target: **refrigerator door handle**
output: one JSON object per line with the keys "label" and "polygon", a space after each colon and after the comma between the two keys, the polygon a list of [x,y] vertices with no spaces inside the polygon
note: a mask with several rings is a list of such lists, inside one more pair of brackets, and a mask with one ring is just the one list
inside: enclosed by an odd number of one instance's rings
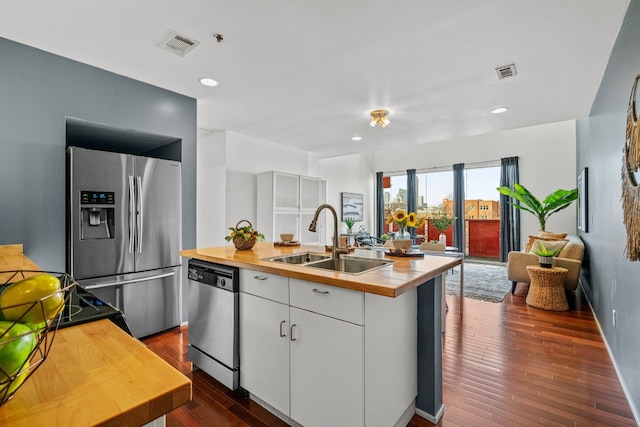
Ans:
{"label": "refrigerator door handle", "polygon": [[130,284],[148,281],[168,277],[176,275],[175,270],[174,272],[166,273],[158,275],[139,278],[123,281],[119,281],[106,283],[95,285],[89,285],[85,287],[86,290],[90,290],[103,288]]}
{"label": "refrigerator door handle", "polygon": [[134,223],[135,215],[135,193],[134,176],[128,176],[129,188],[129,213],[128,217],[129,221],[129,229],[128,233],[129,237],[129,249],[128,251],[130,254],[134,252],[135,232],[135,221]]}
{"label": "refrigerator door handle", "polygon": [[136,180],[136,185],[137,189],[136,194],[136,200],[137,204],[136,208],[137,226],[136,228],[137,232],[136,240],[137,246],[137,253],[142,253],[142,245],[143,223],[143,217],[142,188],[141,177],[137,175]]}

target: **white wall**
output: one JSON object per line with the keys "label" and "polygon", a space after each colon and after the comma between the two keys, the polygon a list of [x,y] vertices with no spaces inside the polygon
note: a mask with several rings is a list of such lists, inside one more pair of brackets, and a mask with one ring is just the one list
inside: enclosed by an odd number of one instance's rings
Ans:
{"label": "white wall", "polygon": [[226,171],[227,175],[226,190],[226,220],[229,226],[235,226],[238,221],[242,219],[249,220],[252,224],[256,225],[257,212],[256,201],[257,173],[272,170],[302,175],[308,175],[308,153],[301,150],[295,149],[271,142],[227,131],[227,156]]}
{"label": "white wall", "polygon": [[[306,152],[271,142],[230,132],[222,132],[200,140],[198,147],[198,246],[222,245],[228,228],[243,218],[255,223],[256,217],[256,176],[258,172],[273,170],[322,178],[327,181],[327,203],[333,205],[340,216],[340,192],[364,193],[364,222],[356,224],[356,229],[363,225],[370,231],[374,231],[375,172],[380,171],[387,172],[447,166],[460,162],[468,164],[498,160],[503,157],[519,156],[520,182],[541,199],[558,188],[576,188],[576,151],[575,120],[489,134],[413,146],[404,151],[390,150],[325,159],[314,159]],[[576,233],[576,203],[551,217],[546,228],[551,231]],[[537,234],[538,224],[533,216],[523,211],[522,220],[522,241],[530,234]],[[328,217],[326,241],[330,241],[333,225]],[[346,226],[340,222],[338,231],[345,232]],[[201,160],[201,155],[212,157]]]}
{"label": "white wall", "polygon": [[[339,218],[338,233],[346,232],[346,224],[340,221],[341,213],[341,192],[360,193],[364,195],[364,204],[363,221],[355,224],[353,229],[358,230],[362,224],[373,235],[375,222],[374,214],[375,194],[375,172],[372,168],[370,157],[360,154],[356,154],[341,157],[319,160],[312,165],[309,174],[326,180],[327,203],[335,208]],[[327,223],[325,228],[327,232],[326,242],[331,242],[333,230],[332,219],[327,215]]]}
{"label": "white wall", "polygon": [[229,244],[223,239],[228,233],[228,227],[235,226],[239,220],[245,219],[255,224],[256,220],[256,173],[264,171],[275,170],[308,176],[308,154],[304,151],[290,148],[279,144],[242,135],[233,132],[223,131],[203,138],[198,141],[197,164],[197,247],[219,246]]}
{"label": "white wall", "polygon": [[226,223],[224,206],[226,183],[226,132],[219,132],[198,140],[197,145],[196,216],[196,247],[206,247],[220,245],[226,233]]}
{"label": "white wall", "polygon": [[[568,121],[506,131],[492,134],[461,138],[428,144],[412,146],[406,151],[391,150],[379,151],[374,154],[374,170],[388,172],[435,167],[450,166],[456,163],[463,163],[467,164],[498,160],[504,157],[519,156],[520,183],[541,200],[549,194],[559,188],[570,189],[577,187],[576,166],[576,138],[575,121]],[[552,216],[546,225],[546,230],[576,234],[576,202],[568,208]],[[536,217],[524,211],[521,215],[521,231],[523,240],[529,235],[537,234],[539,228]]]}

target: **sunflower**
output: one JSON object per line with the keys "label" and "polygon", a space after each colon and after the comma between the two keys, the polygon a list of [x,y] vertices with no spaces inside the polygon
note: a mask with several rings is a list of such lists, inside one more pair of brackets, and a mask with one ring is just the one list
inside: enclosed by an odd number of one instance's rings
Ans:
{"label": "sunflower", "polygon": [[390,223],[394,222],[394,216],[393,214],[389,214],[391,215],[387,216],[385,223],[388,224],[392,224]]}
{"label": "sunflower", "polygon": [[406,211],[401,209],[398,209],[395,213],[395,215],[394,220],[399,223],[404,223],[402,222],[406,221],[407,215]]}
{"label": "sunflower", "polygon": [[410,227],[415,227],[417,223],[418,219],[416,214],[414,212],[410,212],[408,215],[407,220],[407,226]]}

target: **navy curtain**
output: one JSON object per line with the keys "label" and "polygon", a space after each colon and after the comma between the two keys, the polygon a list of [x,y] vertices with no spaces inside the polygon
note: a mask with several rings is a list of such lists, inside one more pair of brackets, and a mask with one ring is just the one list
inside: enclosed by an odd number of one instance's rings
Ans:
{"label": "navy curtain", "polygon": [[[500,194],[500,258],[502,262],[507,262],[509,251],[520,251],[520,210],[514,207],[510,202],[512,199],[504,195]],[[501,158],[501,167],[500,186],[506,186],[513,189],[515,183],[519,183],[519,178],[518,157]]]}
{"label": "navy curtain", "polygon": [[376,172],[376,186],[375,209],[375,213],[376,217],[375,226],[376,234],[379,238],[384,232],[384,225],[385,221],[384,212],[384,199],[383,176],[383,172]]}
{"label": "navy curtain", "polygon": [[457,219],[453,225],[453,246],[455,246],[459,252],[466,253],[465,246],[465,208],[464,175],[464,163],[453,164],[454,187],[453,190],[453,215],[457,217]]}
{"label": "navy curtain", "polygon": [[[416,194],[417,190],[416,185],[416,169],[407,170],[407,212],[416,212],[416,203],[417,205]],[[410,232],[412,240],[415,242],[416,234],[416,228],[408,228],[409,233]]]}

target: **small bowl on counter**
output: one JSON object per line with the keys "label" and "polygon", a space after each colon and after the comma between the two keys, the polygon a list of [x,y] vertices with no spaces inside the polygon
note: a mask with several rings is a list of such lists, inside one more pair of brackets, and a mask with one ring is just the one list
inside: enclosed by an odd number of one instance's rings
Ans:
{"label": "small bowl on counter", "polygon": [[282,242],[287,243],[293,241],[294,235],[293,233],[284,233],[279,235]]}

